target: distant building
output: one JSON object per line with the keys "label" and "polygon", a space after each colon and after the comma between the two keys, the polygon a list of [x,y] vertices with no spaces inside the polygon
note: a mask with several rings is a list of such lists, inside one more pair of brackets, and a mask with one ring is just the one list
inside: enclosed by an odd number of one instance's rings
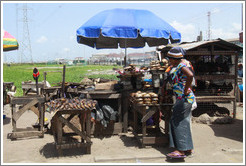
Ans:
{"label": "distant building", "polygon": [[68,61],[63,58],[58,58],[55,60],[57,64],[64,64]]}
{"label": "distant building", "polygon": [[77,57],[73,60],[73,64],[77,64],[75,65],[81,64],[85,64],[85,59],[82,57]]}

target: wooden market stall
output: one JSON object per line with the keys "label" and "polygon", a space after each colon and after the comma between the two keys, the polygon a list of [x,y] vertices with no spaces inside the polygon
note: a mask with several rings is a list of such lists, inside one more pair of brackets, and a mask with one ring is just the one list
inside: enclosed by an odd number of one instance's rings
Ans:
{"label": "wooden market stall", "polygon": [[228,42],[221,39],[208,41],[190,42],[184,42],[178,45],[170,45],[163,47],[158,47],[157,51],[161,51],[161,57],[164,58],[167,54],[171,47],[175,46],[179,46],[183,48],[186,52],[185,58],[191,62],[194,68],[195,72],[195,77],[197,85],[194,89],[196,97],[197,103],[204,103],[233,102],[233,118],[237,117],[236,116],[236,100],[238,84],[237,68],[238,66],[238,55],[241,50],[242,52],[242,47],[236,45]]}

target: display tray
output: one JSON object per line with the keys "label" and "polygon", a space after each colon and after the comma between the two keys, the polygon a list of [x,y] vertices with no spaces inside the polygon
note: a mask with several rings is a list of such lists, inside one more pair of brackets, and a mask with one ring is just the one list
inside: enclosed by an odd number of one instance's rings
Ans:
{"label": "display tray", "polygon": [[[153,103],[149,102],[151,103],[144,103],[142,104],[138,103],[137,99],[138,99],[141,97],[136,98],[137,97],[130,97],[129,99],[131,103],[136,105],[139,106],[160,106],[159,101],[157,104]],[[142,97],[141,98],[145,98],[146,97]]]}

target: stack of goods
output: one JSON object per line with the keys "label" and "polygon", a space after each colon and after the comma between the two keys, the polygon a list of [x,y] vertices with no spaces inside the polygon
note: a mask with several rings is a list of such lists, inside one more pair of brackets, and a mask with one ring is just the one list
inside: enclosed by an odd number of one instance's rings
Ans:
{"label": "stack of goods", "polygon": [[116,77],[120,78],[120,80],[123,86],[123,89],[141,89],[142,87],[142,81],[143,73],[141,69],[140,71],[140,69],[136,67],[136,65],[131,64],[127,67],[125,67],[123,73],[118,73],[121,75]]}
{"label": "stack of goods", "polygon": [[135,104],[140,104],[151,105],[158,104],[158,96],[157,94],[153,92],[148,92],[150,93],[138,91],[135,93],[131,93],[131,95],[133,102],[137,103]]}
{"label": "stack of goods", "polygon": [[131,75],[142,74],[139,69],[140,68],[135,67],[137,66],[133,64],[128,65],[130,66],[125,67],[123,72],[125,76],[126,75]]}
{"label": "stack of goods", "polygon": [[71,99],[63,98],[59,98],[61,99],[56,99],[46,103],[46,104],[48,107],[49,112],[56,112],[62,110],[73,110],[77,109],[85,111],[94,109],[97,103],[97,101],[95,100],[82,99],[76,98]]}
{"label": "stack of goods", "polygon": [[161,62],[159,60],[155,61],[151,61],[150,64],[150,70],[166,70],[167,66],[168,68],[168,63],[167,59],[162,59]]}
{"label": "stack of goods", "polygon": [[168,68],[169,64],[168,60],[164,58],[164,59],[161,60],[160,65],[161,63],[161,67],[164,71],[165,70]]}
{"label": "stack of goods", "polygon": [[168,66],[168,61],[166,59],[162,59],[161,63],[158,59],[157,61],[152,61],[150,64],[150,70],[166,70],[166,69]]}
{"label": "stack of goods", "polygon": [[156,61],[151,61],[150,66],[150,70],[159,70],[161,68],[160,61],[158,60]]}
{"label": "stack of goods", "polygon": [[146,71],[144,72],[148,71],[149,68],[145,66],[141,66],[140,69],[140,71]]}

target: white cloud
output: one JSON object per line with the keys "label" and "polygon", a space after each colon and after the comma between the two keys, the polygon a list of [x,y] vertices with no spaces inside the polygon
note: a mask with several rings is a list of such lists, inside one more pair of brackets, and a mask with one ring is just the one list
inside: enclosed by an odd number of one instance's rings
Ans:
{"label": "white cloud", "polygon": [[70,41],[76,41],[76,36],[72,35],[71,37],[70,35],[70,39],[69,37]]}
{"label": "white cloud", "polygon": [[171,25],[172,26],[178,31],[181,33],[181,38],[182,42],[193,41],[195,41],[197,36],[199,35],[194,25],[189,23],[190,24],[183,24],[176,21],[172,21],[174,22],[170,23]]}
{"label": "white cloud", "polygon": [[241,24],[236,23],[232,23],[232,28],[233,26],[234,31],[239,32],[240,32],[242,28],[241,25]]}
{"label": "white cloud", "polygon": [[213,8],[211,12],[212,14],[219,13],[221,10],[218,8]]}
{"label": "white cloud", "polygon": [[239,37],[239,33],[241,30],[241,25],[236,23],[232,23],[231,25],[232,26],[228,25],[229,28],[224,29],[220,28],[217,29],[213,28],[211,29],[212,35],[211,35],[213,39],[221,38],[224,39],[237,38]]}
{"label": "white cloud", "polygon": [[236,32],[232,30],[231,31],[227,31],[221,28],[217,29],[211,29],[211,33],[212,31],[211,35],[212,39],[216,39],[219,38],[223,39],[238,38],[239,36],[239,31]]}
{"label": "white cloud", "polygon": [[70,48],[63,48],[63,51],[68,52],[70,51]]}
{"label": "white cloud", "polygon": [[[241,24],[233,23],[229,24],[225,27],[215,28],[211,27],[211,39],[215,39],[220,38],[222,39],[237,38],[239,37],[239,33],[241,30]],[[176,21],[172,21],[174,22],[170,23],[171,25],[172,26],[181,33],[181,42],[185,42],[196,41],[199,34],[199,32],[196,26],[195,25],[190,23],[186,24],[181,23]],[[207,40],[207,27],[205,27],[205,30],[202,30],[203,38],[203,40]]]}
{"label": "white cloud", "polygon": [[46,36],[42,36],[38,39],[37,40],[36,42],[39,43],[43,43],[47,41],[48,40]]}

